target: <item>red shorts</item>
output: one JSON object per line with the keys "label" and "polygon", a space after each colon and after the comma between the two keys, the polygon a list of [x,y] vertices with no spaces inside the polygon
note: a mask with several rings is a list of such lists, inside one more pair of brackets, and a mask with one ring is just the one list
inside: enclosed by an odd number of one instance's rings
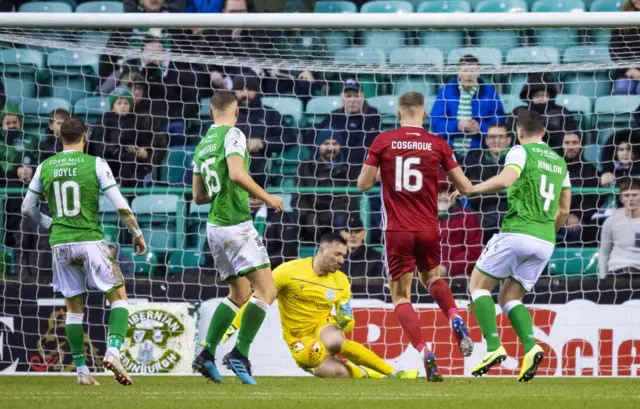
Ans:
{"label": "red shorts", "polygon": [[392,280],[396,280],[406,273],[411,272],[415,272],[416,268],[420,271],[433,269],[441,263],[441,257],[440,234],[439,230],[431,231],[385,231],[385,268],[386,278]]}

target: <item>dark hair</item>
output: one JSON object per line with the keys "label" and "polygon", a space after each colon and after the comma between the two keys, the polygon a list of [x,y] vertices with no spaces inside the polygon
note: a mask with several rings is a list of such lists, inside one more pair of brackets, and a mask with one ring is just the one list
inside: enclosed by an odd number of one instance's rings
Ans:
{"label": "dark hair", "polygon": [[346,246],[347,245],[347,241],[340,235],[336,233],[327,233],[323,235],[322,235],[319,242],[319,245],[338,243]]}
{"label": "dark hair", "polygon": [[543,133],[545,128],[544,123],[543,117],[537,112],[532,110],[522,109],[518,114],[516,122],[517,127],[521,128],[524,134],[528,136],[531,135],[535,135]]}
{"label": "dark hair", "polygon": [[621,11],[625,12],[629,12],[638,11],[640,10],[636,9],[634,5],[632,0],[627,0],[626,2],[622,4],[621,9]]}
{"label": "dark hair", "polygon": [[[509,128],[507,124],[502,122],[493,122],[495,123],[491,123],[487,128],[487,132],[489,129],[501,127],[506,129],[508,134],[509,132]],[[511,136],[510,134],[509,136]]]}
{"label": "dark hair", "polygon": [[580,143],[582,143],[583,137],[582,132],[579,130],[568,130],[564,132],[563,141],[566,136],[570,134],[574,134],[578,136]]}
{"label": "dark hair", "polygon": [[210,101],[211,103],[211,107],[215,110],[219,111],[224,110],[232,104],[238,101],[234,93],[230,91],[218,91],[212,96]]}
{"label": "dark hair", "polygon": [[424,97],[421,93],[417,92],[408,92],[401,95],[398,100],[398,108],[415,108],[424,107]]}
{"label": "dark hair", "polygon": [[480,65],[480,61],[476,56],[468,54],[461,57],[458,63],[458,65],[472,65],[472,64],[476,65]]}
{"label": "dark hair", "polygon": [[71,116],[70,112],[66,110],[59,108],[52,110],[49,115],[50,121],[51,122],[53,122],[58,116],[62,116],[64,120],[68,120]]}
{"label": "dark hair", "polygon": [[80,142],[82,137],[85,133],[87,129],[84,123],[80,120],[76,118],[69,118],[62,123],[60,133],[61,133],[60,137],[63,144],[74,144]]}
{"label": "dark hair", "polygon": [[620,183],[620,192],[622,192],[626,190],[640,190],[640,179],[634,178],[629,177],[629,178],[622,179],[624,180]]}

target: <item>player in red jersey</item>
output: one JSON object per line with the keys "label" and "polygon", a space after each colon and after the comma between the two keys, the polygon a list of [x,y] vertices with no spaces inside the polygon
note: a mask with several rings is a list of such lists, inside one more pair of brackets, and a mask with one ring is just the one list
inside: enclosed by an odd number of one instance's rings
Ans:
{"label": "player in red jersey", "polygon": [[389,284],[396,315],[404,331],[423,358],[429,381],[443,381],[436,367],[435,356],[426,346],[421,330],[418,315],[411,304],[411,288],[416,268],[421,282],[444,313],[451,321],[453,329],[458,339],[460,351],[465,356],[470,356],[473,350],[473,343],[459,314],[450,288],[440,276],[441,253],[438,217],[438,176],[441,165],[458,190],[466,191],[472,186],[460,168],[448,143],[440,137],[431,134],[422,129],[426,115],[422,93],[410,92],[399,97],[398,104],[398,118],[401,124],[401,128],[379,134],[371,145],[368,156],[358,179],[358,188],[362,191],[369,190],[380,178],[382,183],[383,213],[383,229],[385,233],[385,270]]}

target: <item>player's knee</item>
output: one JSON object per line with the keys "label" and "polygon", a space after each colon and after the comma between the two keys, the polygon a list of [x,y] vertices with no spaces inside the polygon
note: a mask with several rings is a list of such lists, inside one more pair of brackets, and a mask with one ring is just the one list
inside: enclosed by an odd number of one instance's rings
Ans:
{"label": "player's knee", "polygon": [[333,355],[337,355],[340,354],[342,347],[344,343],[344,338],[334,337],[332,337],[324,342],[326,348],[329,353]]}
{"label": "player's knee", "polygon": [[239,291],[241,292],[230,293],[228,296],[229,300],[239,308],[240,308],[250,300],[251,296],[251,292],[249,291]]}
{"label": "player's knee", "polygon": [[264,302],[270,305],[274,302],[277,296],[277,290],[270,269],[264,269],[256,272],[251,278],[254,289],[254,296]]}

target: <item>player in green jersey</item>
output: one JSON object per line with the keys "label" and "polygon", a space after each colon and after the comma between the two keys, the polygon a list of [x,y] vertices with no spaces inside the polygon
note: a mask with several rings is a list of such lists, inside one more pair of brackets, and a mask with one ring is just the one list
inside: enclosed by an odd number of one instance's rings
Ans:
{"label": "player in green jersey", "polygon": [[517,118],[517,135],[521,145],[514,146],[507,155],[505,167],[499,175],[472,187],[470,191],[453,193],[455,196],[498,192],[507,188],[508,211],[502,223],[501,233],[494,235],[487,244],[472,274],[469,286],[477,320],[487,344],[487,351],[482,362],[471,371],[474,376],[481,376],[487,373],[492,366],[506,360],[507,354],[498,337],[495,308],[490,292],[502,281],[498,301],[523,345],[525,352],[518,381],[527,383],[535,376],[539,365],[544,358],[544,351],[535,341],[530,313],[521,301],[527,291],[531,290],[547,264],[554,250],[556,233],[564,224],[569,214],[571,197],[571,186],[565,161],[541,140],[546,132],[543,119],[537,112],[523,111]]}
{"label": "player in green jersey", "polygon": [[[128,327],[128,301],[120,268],[111,255],[100,226],[99,213],[99,196],[102,191],[113,205],[133,236],[133,243],[136,254],[143,255],[146,250],[145,240],[130,207],[119,191],[110,168],[103,159],[83,153],[86,137],[86,126],[80,121],[71,117],[62,124],[60,137],[64,150],[43,162],[37,168],[22,206],[22,213],[46,228],[51,228],[50,244],[53,252],[53,290],[64,295],[67,309],[65,330],[78,375],[78,385],[98,385],[86,366],[83,321],[84,294],[86,290],[85,279],[92,288],[103,291],[110,304],[108,346],[102,363],[115,374],[117,381],[123,385],[131,385],[131,380],[120,361],[120,352]],[[47,197],[51,218],[39,212],[40,197]]]}
{"label": "player in green jersey", "polygon": [[[193,368],[208,379],[218,382],[223,381],[215,365],[216,347],[233,321],[240,307],[249,302],[242,317],[242,323],[235,348],[223,358],[223,364],[237,375],[244,384],[255,384],[248,358],[249,348],[265,318],[267,309],[275,301],[276,289],[272,275],[270,261],[265,247],[253,224],[249,206],[249,196],[256,197],[279,212],[283,210],[284,203],[282,198],[269,194],[253,181],[248,172],[249,164],[249,154],[245,135],[235,127],[239,111],[237,99],[233,93],[219,90],[211,99],[211,113],[214,123],[195,150],[193,185],[193,196],[196,204],[211,204],[207,224],[207,239],[220,277],[229,284],[229,295],[219,304],[212,317],[205,339],[202,343],[203,349],[193,363]],[[251,296],[251,286],[255,292]]]}

